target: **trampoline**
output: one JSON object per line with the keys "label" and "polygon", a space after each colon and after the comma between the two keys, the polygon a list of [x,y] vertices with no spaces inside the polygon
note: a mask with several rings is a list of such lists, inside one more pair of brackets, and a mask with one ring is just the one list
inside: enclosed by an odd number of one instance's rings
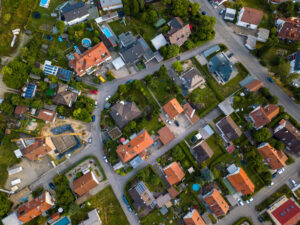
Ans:
{"label": "trampoline", "polygon": [[200,187],[200,185],[198,184],[193,184],[192,188],[194,192],[195,191],[199,191]]}
{"label": "trampoline", "polygon": [[91,40],[88,38],[84,38],[84,40],[83,38],[81,43],[83,47],[87,48],[91,46]]}
{"label": "trampoline", "polygon": [[46,38],[49,42],[50,41],[52,40],[52,36],[51,35],[47,35]]}

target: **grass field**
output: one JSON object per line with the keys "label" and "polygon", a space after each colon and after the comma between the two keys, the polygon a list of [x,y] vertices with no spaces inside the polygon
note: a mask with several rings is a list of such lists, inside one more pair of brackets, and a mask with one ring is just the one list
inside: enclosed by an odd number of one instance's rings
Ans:
{"label": "grass field", "polygon": [[2,0],[1,4],[0,29],[0,55],[7,55],[14,51],[18,45],[19,37],[18,35],[17,41],[12,49],[10,46],[13,36],[11,30],[19,28],[19,29],[24,30],[24,26],[27,22],[27,20],[38,0]]}
{"label": "grass field", "polygon": [[88,200],[88,201],[91,205],[89,206],[86,204],[85,208],[81,208],[75,215],[71,216],[72,224],[78,224],[83,220],[87,218],[87,213],[91,210],[96,208],[100,210],[100,215],[103,225],[129,225],[129,223],[117,199],[112,190],[111,186],[109,186]]}
{"label": "grass field", "polygon": [[166,215],[162,216],[160,213],[159,209],[157,209],[155,210],[146,216],[141,219],[141,225],[156,225],[161,224],[168,225],[177,224],[177,219],[172,212],[169,211]]}
{"label": "grass field", "polygon": [[207,165],[208,165],[214,161],[223,154],[224,154],[222,149],[218,143],[218,138],[215,133],[214,135],[213,135],[206,140],[207,143],[213,151],[214,153],[212,157],[208,160],[206,161]]}

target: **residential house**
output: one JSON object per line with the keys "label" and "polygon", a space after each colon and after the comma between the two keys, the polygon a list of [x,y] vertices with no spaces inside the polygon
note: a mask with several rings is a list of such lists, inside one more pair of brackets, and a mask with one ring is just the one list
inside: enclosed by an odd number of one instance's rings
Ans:
{"label": "residential house", "polygon": [[73,92],[68,90],[68,85],[59,83],[56,94],[53,98],[53,103],[57,105],[62,105],[70,107],[76,102],[78,94],[77,96],[77,94]]}
{"label": "residential house", "polygon": [[218,190],[215,188],[214,187],[211,191],[202,196],[204,200],[210,209],[217,217],[226,215],[229,210],[229,206]]}
{"label": "residential house", "polygon": [[91,172],[87,173],[73,181],[73,191],[80,196],[82,196],[89,191],[94,188],[99,184],[99,182],[96,177],[94,173],[95,172],[89,171]]}
{"label": "residential house", "polygon": [[268,40],[270,32],[270,30],[263,28],[258,28],[256,35],[256,37],[257,41],[264,42],[266,42]]}
{"label": "residential house", "polygon": [[70,26],[75,24],[78,23],[82,22],[88,18],[89,14],[89,6],[83,2],[79,2],[72,4],[68,2],[60,11],[61,15],[61,20],[65,22],[65,24]]}
{"label": "residential house", "polygon": [[22,90],[22,92],[21,96],[25,98],[29,98],[28,99],[32,98],[36,95],[37,85],[32,83],[28,83]]}
{"label": "residential house", "polygon": [[24,223],[26,223],[30,221],[38,216],[42,214],[54,206],[54,200],[51,196],[49,192],[45,191],[41,196],[37,197],[31,201],[28,202],[19,207],[17,212],[18,216],[18,219]]}
{"label": "residential house", "polygon": [[231,55],[227,56],[224,52],[221,52],[211,58],[208,63],[208,69],[214,76],[217,81],[223,85],[238,74],[238,70],[237,69],[229,57]]}
{"label": "residential house", "polygon": [[191,92],[198,87],[200,87],[205,84],[205,80],[203,76],[201,76],[200,72],[195,68],[191,68],[191,69],[181,75],[180,77],[183,82],[185,86],[189,93],[190,92]]}
{"label": "residential house", "polygon": [[139,181],[136,185],[128,190],[128,192],[133,201],[132,206],[133,204],[134,209],[138,212],[141,210],[150,209],[150,210],[154,208],[156,206],[156,202],[155,199],[152,194],[146,186],[144,182],[143,181]]}
{"label": "residential house", "polygon": [[206,224],[202,218],[199,213],[196,209],[194,209],[188,213],[183,217],[183,222],[184,220],[185,225],[206,225]]}
{"label": "residential house", "polygon": [[196,111],[188,102],[184,104],[183,107],[184,112],[188,120],[193,124],[199,120],[200,119],[198,115],[197,116]]}
{"label": "residential house", "polygon": [[254,193],[255,187],[245,172],[241,167],[238,167],[234,164],[233,164],[227,168],[228,174],[225,179],[229,181],[232,186],[235,190],[236,192],[240,192],[242,195],[246,195]]}
{"label": "residential house", "polygon": [[142,130],[137,136],[128,142],[127,142],[123,145],[119,145],[116,150],[119,157],[122,161],[123,162],[125,163],[129,161],[136,156],[143,153],[144,151],[154,143],[151,137],[147,131],[146,130]]}
{"label": "residential house", "polygon": [[111,116],[114,120],[119,128],[122,128],[132,120],[133,120],[139,117],[142,113],[135,103],[136,102],[130,102],[120,101],[111,107],[110,114]]}
{"label": "residential house", "polygon": [[168,25],[170,29],[165,36],[170,43],[171,44],[175,44],[179,46],[182,46],[188,39],[191,33],[190,26],[189,24],[184,24],[183,20],[181,18],[177,17],[174,17],[168,24]]}
{"label": "residential house", "polygon": [[56,118],[56,111],[54,111],[46,109],[40,109],[38,113],[37,118],[42,120],[46,122],[46,123],[50,122],[54,122]]}
{"label": "residential house", "polygon": [[158,133],[160,139],[163,144],[164,145],[165,145],[171,142],[175,137],[175,136],[170,129],[166,126],[165,126],[159,130]]}
{"label": "residential house", "polygon": [[288,18],[280,18],[276,20],[275,24],[277,28],[278,33],[277,37],[281,40],[296,41],[300,41],[300,18],[298,17],[292,17]]}
{"label": "residential house", "polygon": [[245,86],[246,90],[249,92],[256,92],[261,88],[263,87],[263,83],[261,81],[254,79],[256,80],[254,80]]}
{"label": "residential house", "polygon": [[274,130],[274,136],[278,139],[284,142],[285,146],[286,149],[291,152],[295,154],[300,155],[300,131],[289,122],[290,121],[285,120],[281,120],[279,124]]}
{"label": "residential house", "polygon": [[155,49],[158,50],[162,47],[168,44],[168,43],[163,34],[158,34],[160,35],[155,36],[151,41],[152,44]]}
{"label": "residential house", "polygon": [[221,133],[221,137],[222,137],[224,141],[228,143],[233,141],[238,138],[242,135],[242,131],[232,119],[230,116],[226,116],[216,123],[217,128],[218,128]]}
{"label": "residential house", "polygon": [[164,194],[161,194],[156,200],[157,205],[159,208],[166,207],[168,208],[172,206],[171,199],[172,201],[172,198],[170,194],[168,193]]}
{"label": "residential house", "polygon": [[277,200],[268,207],[266,211],[271,218],[275,225],[297,225],[300,220],[300,208],[296,201],[295,200],[291,198],[289,199],[284,195]]}
{"label": "residential house", "polygon": [[203,140],[197,144],[192,148],[194,153],[195,153],[194,156],[195,157],[198,164],[200,165],[204,162],[212,157],[214,153],[212,149],[210,147],[205,140]]}
{"label": "residential house", "polygon": [[122,0],[100,0],[100,2],[101,6],[104,11],[117,9],[122,8],[123,8]]}
{"label": "residential house", "polygon": [[171,186],[171,187],[167,189],[167,190],[170,195],[172,199],[174,199],[180,194],[175,187]]}
{"label": "residential house", "polygon": [[47,137],[43,139],[36,139],[34,143],[28,146],[24,149],[22,150],[22,154],[28,159],[32,161],[34,161],[45,156],[50,152],[55,150],[56,148],[52,141],[50,137]]}
{"label": "residential house", "polygon": [[102,41],[81,54],[79,55],[78,53],[74,53],[74,59],[70,61],[69,62],[69,66],[74,69],[76,73],[78,76],[82,76],[86,74],[91,74],[99,65],[104,63],[110,60],[112,58],[111,57],[110,53]]}
{"label": "residential house", "polygon": [[300,51],[296,51],[296,52],[289,56],[290,66],[290,73],[295,73],[300,74]]}
{"label": "residential house", "polygon": [[281,151],[277,150],[274,148],[268,143],[263,143],[259,145],[257,149],[261,154],[262,155],[264,160],[271,168],[271,169],[276,170],[283,168],[285,165],[286,160],[287,162],[288,157]]}
{"label": "residential house", "polygon": [[22,105],[18,105],[18,107],[17,105],[14,111],[14,116],[18,118],[21,118],[27,111],[27,107]]}
{"label": "residential house", "polygon": [[279,106],[274,105],[272,104],[268,104],[270,105],[266,105],[264,108],[260,106],[256,108],[252,111],[250,112],[249,116],[253,124],[255,129],[259,129],[263,127],[272,121],[272,119],[278,115],[279,111]]}
{"label": "residential house", "polygon": [[127,32],[128,33],[119,36],[120,41],[122,46],[119,52],[120,57],[122,58],[126,65],[132,65],[136,63],[141,60],[142,60],[146,63],[152,60],[157,57],[156,55],[151,49],[143,38],[144,37],[138,36],[137,38],[131,39],[132,34]]}
{"label": "residential house", "polygon": [[179,103],[176,98],[175,98],[171,100],[163,106],[163,109],[169,117],[171,119],[173,119],[184,111],[180,104]]}
{"label": "residential house", "polygon": [[88,215],[88,218],[85,220],[79,223],[79,225],[102,225],[102,222],[100,217],[97,211],[99,209],[94,209],[90,211],[89,211],[87,215]]}
{"label": "residential house", "polygon": [[253,29],[257,29],[257,28],[261,21],[263,17],[263,11],[247,7],[243,7],[240,11],[238,16],[236,25],[241,26],[247,28]]}
{"label": "residential house", "polygon": [[170,185],[173,185],[178,183],[183,179],[185,175],[182,169],[177,162],[176,162],[171,163],[171,164],[164,168],[164,171],[166,179]]}
{"label": "residential house", "polygon": [[226,9],[224,17],[224,20],[233,21],[234,21],[236,13],[236,10],[235,9],[227,8]]}

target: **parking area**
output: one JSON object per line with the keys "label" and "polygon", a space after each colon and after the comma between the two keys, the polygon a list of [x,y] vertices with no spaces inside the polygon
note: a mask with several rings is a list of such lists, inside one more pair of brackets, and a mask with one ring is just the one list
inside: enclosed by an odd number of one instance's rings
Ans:
{"label": "parking area", "polygon": [[191,124],[190,122],[185,115],[184,113],[177,115],[175,119],[170,122],[172,123],[167,123],[168,128],[169,128],[174,135],[177,136],[184,132]]}
{"label": "parking area", "polygon": [[[48,156],[46,156],[36,161],[30,161],[27,159],[22,159],[21,163],[20,163],[9,169],[17,168],[18,167],[22,167],[22,171],[12,175],[9,175],[7,181],[5,185],[5,189],[11,190],[12,187],[15,186],[18,188],[18,191],[24,188],[32,183],[40,177],[49,170],[53,168],[52,164],[51,163],[51,158]],[[12,186],[11,182],[18,179],[22,180],[19,184],[13,185]]]}

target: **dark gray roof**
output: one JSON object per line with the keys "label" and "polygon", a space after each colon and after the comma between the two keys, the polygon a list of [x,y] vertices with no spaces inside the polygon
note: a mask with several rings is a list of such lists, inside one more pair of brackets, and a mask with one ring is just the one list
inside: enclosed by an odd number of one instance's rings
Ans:
{"label": "dark gray roof", "polygon": [[182,18],[176,17],[174,18],[170,21],[169,22],[168,24],[171,29],[175,28],[176,29],[181,29],[183,26],[184,25],[182,20],[180,19]]}
{"label": "dark gray roof", "polygon": [[73,20],[77,18],[79,18],[90,13],[88,11],[89,7],[83,2],[79,2],[75,4],[69,4],[71,3],[66,4],[61,10],[62,16],[64,17],[64,21],[68,22]]}
{"label": "dark gray roof", "polygon": [[136,42],[136,40],[132,33],[133,32],[126,32],[128,33],[123,33],[119,35],[119,40],[121,44],[121,46],[126,48],[130,46],[134,43]]}
{"label": "dark gray roof", "polygon": [[136,62],[138,60],[143,57],[145,58],[146,62],[153,58],[154,57],[154,53],[153,52],[147,44],[145,40],[141,37],[139,37],[135,42],[128,47],[126,48],[121,48],[121,51],[120,49],[119,53],[123,59],[126,64],[132,64]]}
{"label": "dark gray roof", "polygon": [[189,70],[189,71],[182,75],[182,79],[183,77],[186,82],[186,85],[190,88],[191,88],[197,84],[197,82],[198,84],[201,78],[201,75],[199,71],[195,68],[193,68]]}
{"label": "dark gray roof", "polygon": [[213,153],[212,149],[209,146],[204,140],[194,147],[193,148],[194,151],[196,155],[195,154],[196,161],[197,159],[198,164],[200,164],[212,157]]}
{"label": "dark gray roof", "polygon": [[140,110],[134,102],[125,102],[123,103],[119,102],[114,105],[111,108],[110,114],[111,116],[114,120],[119,128],[121,128],[123,127],[132,120],[136,119],[137,118],[141,115],[142,112]]}
{"label": "dark gray roof", "polygon": [[227,141],[233,141],[241,136],[242,132],[235,122],[234,122],[230,116],[227,116],[223,118],[216,124],[219,129],[220,130],[221,130],[224,136],[222,137],[226,138]]}
{"label": "dark gray roof", "polygon": [[299,71],[300,69],[300,51],[297,51],[295,55],[295,64],[294,69],[295,71]]}

